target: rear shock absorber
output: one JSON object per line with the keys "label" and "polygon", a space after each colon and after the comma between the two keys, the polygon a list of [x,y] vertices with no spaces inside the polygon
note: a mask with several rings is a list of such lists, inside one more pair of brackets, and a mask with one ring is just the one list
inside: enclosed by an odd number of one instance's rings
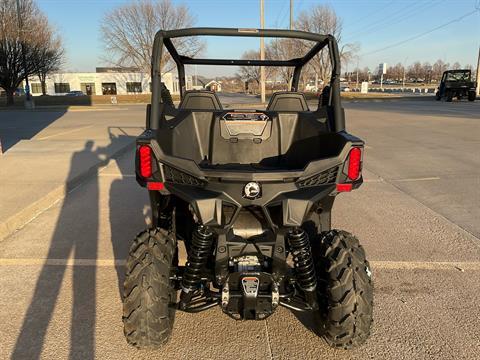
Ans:
{"label": "rear shock absorber", "polygon": [[303,229],[298,227],[292,230],[288,233],[288,239],[293,259],[295,270],[297,283],[302,290],[304,291],[307,302],[313,309],[317,309],[318,307],[316,295],[316,288],[317,284],[311,248],[308,235]]}
{"label": "rear shock absorber", "polygon": [[187,304],[193,293],[199,287],[203,269],[207,263],[209,256],[210,256],[213,243],[213,234],[207,227],[200,225],[193,231],[192,240],[187,262],[183,276],[181,285],[182,287],[181,302],[184,306]]}

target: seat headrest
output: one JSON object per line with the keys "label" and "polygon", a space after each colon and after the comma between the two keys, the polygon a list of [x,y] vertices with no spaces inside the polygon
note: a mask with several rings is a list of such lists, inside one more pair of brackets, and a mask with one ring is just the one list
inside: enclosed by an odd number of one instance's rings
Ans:
{"label": "seat headrest", "polygon": [[296,112],[309,111],[308,106],[305,98],[303,93],[295,92],[283,91],[285,92],[277,92],[273,94],[267,107],[267,110],[274,111],[289,111]]}
{"label": "seat headrest", "polygon": [[217,96],[214,92],[205,90],[194,90],[192,91],[187,91],[184,96],[179,106],[179,109],[198,110],[222,110],[221,104]]}

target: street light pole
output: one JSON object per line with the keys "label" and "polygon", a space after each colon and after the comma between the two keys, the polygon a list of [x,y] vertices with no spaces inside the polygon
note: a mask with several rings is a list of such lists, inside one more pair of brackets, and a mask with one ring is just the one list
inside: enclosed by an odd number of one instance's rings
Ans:
{"label": "street light pole", "polygon": [[290,27],[289,25],[290,30],[293,30],[293,0],[290,0]]}
{"label": "street light pole", "polygon": [[357,59],[356,75],[356,88],[358,91],[359,87],[359,72],[358,74],[359,70],[359,62]]}
{"label": "street light pole", "polygon": [[406,69],[406,65],[408,58],[407,56],[404,61],[403,67],[403,71],[402,88],[402,92],[406,91],[405,90],[405,81]]}
{"label": "street light pole", "polygon": [[477,62],[476,76],[476,80],[477,84],[476,91],[477,96],[480,96],[480,48],[479,46],[479,50]]}
{"label": "street light pole", "polygon": [[21,44],[22,59],[25,76],[25,108],[33,108],[33,102],[31,98],[30,91],[26,62],[26,57],[24,43],[24,38],[23,25],[21,13],[20,8],[20,0],[16,0],[17,10],[17,14],[19,31]]}
{"label": "street light pole", "polygon": [[[265,70],[264,66],[260,66],[260,73],[261,95],[261,103],[265,103],[266,100],[265,95]],[[260,9],[261,25],[261,29],[264,29],[264,0],[260,0]],[[260,58],[261,60],[265,60],[265,56],[264,39],[263,37],[260,37]]]}

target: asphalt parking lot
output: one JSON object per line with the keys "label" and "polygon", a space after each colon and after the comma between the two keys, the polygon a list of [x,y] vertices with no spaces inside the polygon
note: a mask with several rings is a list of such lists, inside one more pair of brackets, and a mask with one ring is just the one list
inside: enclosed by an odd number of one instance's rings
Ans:
{"label": "asphalt parking lot", "polygon": [[[131,239],[149,223],[147,193],[137,185],[133,173],[133,155],[130,151],[91,174],[89,178],[67,193],[66,197],[37,216],[24,227],[0,242],[0,322],[0,358],[27,359],[43,358],[100,359],[220,359],[478,359],[480,355],[480,309],[478,305],[480,267],[480,103],[420,101],[345,102],[348,131],[366,140],[364,171],[365,183],[358,191],[339,195],[333,210],[333,226],[347,230],[357,235],[365,247],[372,266],[375,285],[374,326],[372,336],[364,346],[353,351],[332,350],[309,330],[309,319],[282,308],[265,321],[236,323],[216,308],[196,315],[177,312],[172,339],[164,349],[154,352],[140,352],[128,346],[123,338],[121,300],[119,288],[123,278],[123,264]],[[144,118],[140,107],[119,111],[103,110],[103,117],[129,119],[125,126],[143,126]],[[60,114],[59,119],[86,118],[93,116],[92,112]],[[34,133],[39,138],[58,118]],[[15,150],[16,142],[8,145]]]}

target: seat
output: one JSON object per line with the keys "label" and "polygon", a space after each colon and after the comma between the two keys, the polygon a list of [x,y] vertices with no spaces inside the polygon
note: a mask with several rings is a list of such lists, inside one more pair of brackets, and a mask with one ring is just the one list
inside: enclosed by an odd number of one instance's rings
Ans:
{"label": "seat", "polygon": [[319,103],[318,107],[319,109],[328,105],[330,97],[330,86],[328,85],[326,85],[323,89],[321,94],[319,98]]}
{"label": "seat", "polygon": [[283,92],[277,92],[273,94],[267,107],[266,111],[289,112],[298,112],[309,111],[309,109],[305,97],[302,93],[285,91]]}
{"label": "seat", "polygon": [[191,91],[187,91],[184,96],[179,106],[179,109],[194,110],[208,110],[212,111],[217,110],[223,110],[220,102],[217,96],[214,92],[203,90],[195,90]]}

